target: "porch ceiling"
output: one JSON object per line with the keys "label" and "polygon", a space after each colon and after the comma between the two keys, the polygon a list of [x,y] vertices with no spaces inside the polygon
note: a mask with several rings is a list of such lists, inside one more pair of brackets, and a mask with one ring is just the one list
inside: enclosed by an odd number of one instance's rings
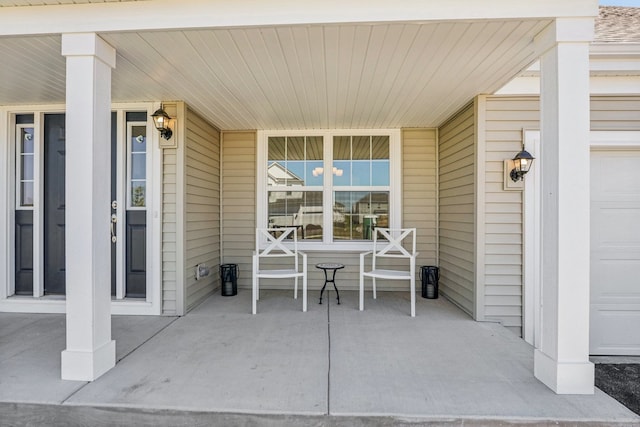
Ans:
{"label": "porch ceiling", "polygon": [[[205,118],[222,130],[253,129],[430,127],[439,125],[479,93],[492,93],[537,59],[533,39],[551,19],[525,19],[425,22],[286,25],[258,27],[103,33],[102,37],[117,50],[117,65],[113,73],[112,98],[113,102],[183,100]],[[1,72],[0,105],[63,103],[65,98],[65,59],[61,55],[61,39],[59,35],[0,38]]]}
{"label": "porch ceiling", "polygon": [[104,3],[116,1],[118,2],[135,1],[139,0],[0,0],[0,7],[28,6],[52,5],[75,4],[98,3]]}

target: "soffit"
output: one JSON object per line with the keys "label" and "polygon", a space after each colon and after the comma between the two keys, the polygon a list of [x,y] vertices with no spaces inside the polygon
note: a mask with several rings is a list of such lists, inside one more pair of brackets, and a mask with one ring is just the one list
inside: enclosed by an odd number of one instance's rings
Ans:
{"label": "soffit", "polygon": [[[108,33],[101,36],[117,50],[117,63],[112,80],[112,101],[117,102],[183,100],[207,120],[221,129],[388,128],[437,126],[480,93],[492,93],[536,60],[533,39],[551,20],[511,20],[455,21],[420,23],[323,24],[214,29]],[[0,37],[0,54],[3,59],[0,87],[0,105],[63,103],[65,95],[65,60],[60,54],[60,36]]]}
{"label": "soffit", "polygon": [[139,0],[0,0],[0,7],[34,6],[55,5],[75,4],[98,3],[127,2]]}

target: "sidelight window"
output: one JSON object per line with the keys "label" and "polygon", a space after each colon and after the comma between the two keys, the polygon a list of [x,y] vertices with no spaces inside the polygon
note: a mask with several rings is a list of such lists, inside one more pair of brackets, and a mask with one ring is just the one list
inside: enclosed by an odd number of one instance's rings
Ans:
{"label": "sidelight window", "polygon": [[35,178],[35,146],[33,125],[17,125],[16,134],[16,152],[17,156],[16,167],[17,201],[16,205],[20,208],[33,208],[34,204]]}
{"label": "sidelight window", "polygon": [[146,203],[147,181],[146,175],[147,165],[147,148],[146,123],[135,123],[129,122],[127,139],[128,141],[128,159],[127,163],[128,171],[127,176],[128,202],[129,208],[146,208]]}

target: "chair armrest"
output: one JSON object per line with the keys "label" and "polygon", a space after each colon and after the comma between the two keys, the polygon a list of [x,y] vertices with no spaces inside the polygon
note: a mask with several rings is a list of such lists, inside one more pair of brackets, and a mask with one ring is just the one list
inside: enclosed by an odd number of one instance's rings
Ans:
{"label": "chair armrest", "polygon": [[307,267],[307,254],[304,252],[300,251],[296,252],[302,257],[303,268],[303,272],[304,270],[306,273]]}
{"label": "chair armrest", "polygon": [[296,252],[302,257],[302,269],[304,276],[305,278],[307,274],[307,254],[304,252],[300,251]]}

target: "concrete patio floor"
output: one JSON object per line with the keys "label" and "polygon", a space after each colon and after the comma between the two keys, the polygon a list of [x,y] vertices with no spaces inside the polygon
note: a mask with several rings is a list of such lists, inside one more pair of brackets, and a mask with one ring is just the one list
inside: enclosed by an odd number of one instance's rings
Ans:
{"label": "concrete patio floor", "polygon": [[112,322],[118,362],[116,367],[92,383],[60,380],[60,353],[65,347],[64,315],[0,314],[0,425],[294,425],[298,426],[419,425],[640,425],[640,418],[598,389],[593,396],[556,395],[533,377],[533,348],[498,324],[475,322],[443,298],[432,300],[417,298],[417,316],[410,319],[408,294],[381,292],[375,302],[368,293],[364,313],[357,310],[357,292],[341,292],[342,305],[337,305],[332,291],[323,305],[317,305],[317,291],[309,292],[309,312],[301,313],[301,300],[293,300],[291,291],[262,291],[257,316],[250,315],[250,291],[242,290],[234,297],[213,296],[183,318],[128,316],[114,316]]}

